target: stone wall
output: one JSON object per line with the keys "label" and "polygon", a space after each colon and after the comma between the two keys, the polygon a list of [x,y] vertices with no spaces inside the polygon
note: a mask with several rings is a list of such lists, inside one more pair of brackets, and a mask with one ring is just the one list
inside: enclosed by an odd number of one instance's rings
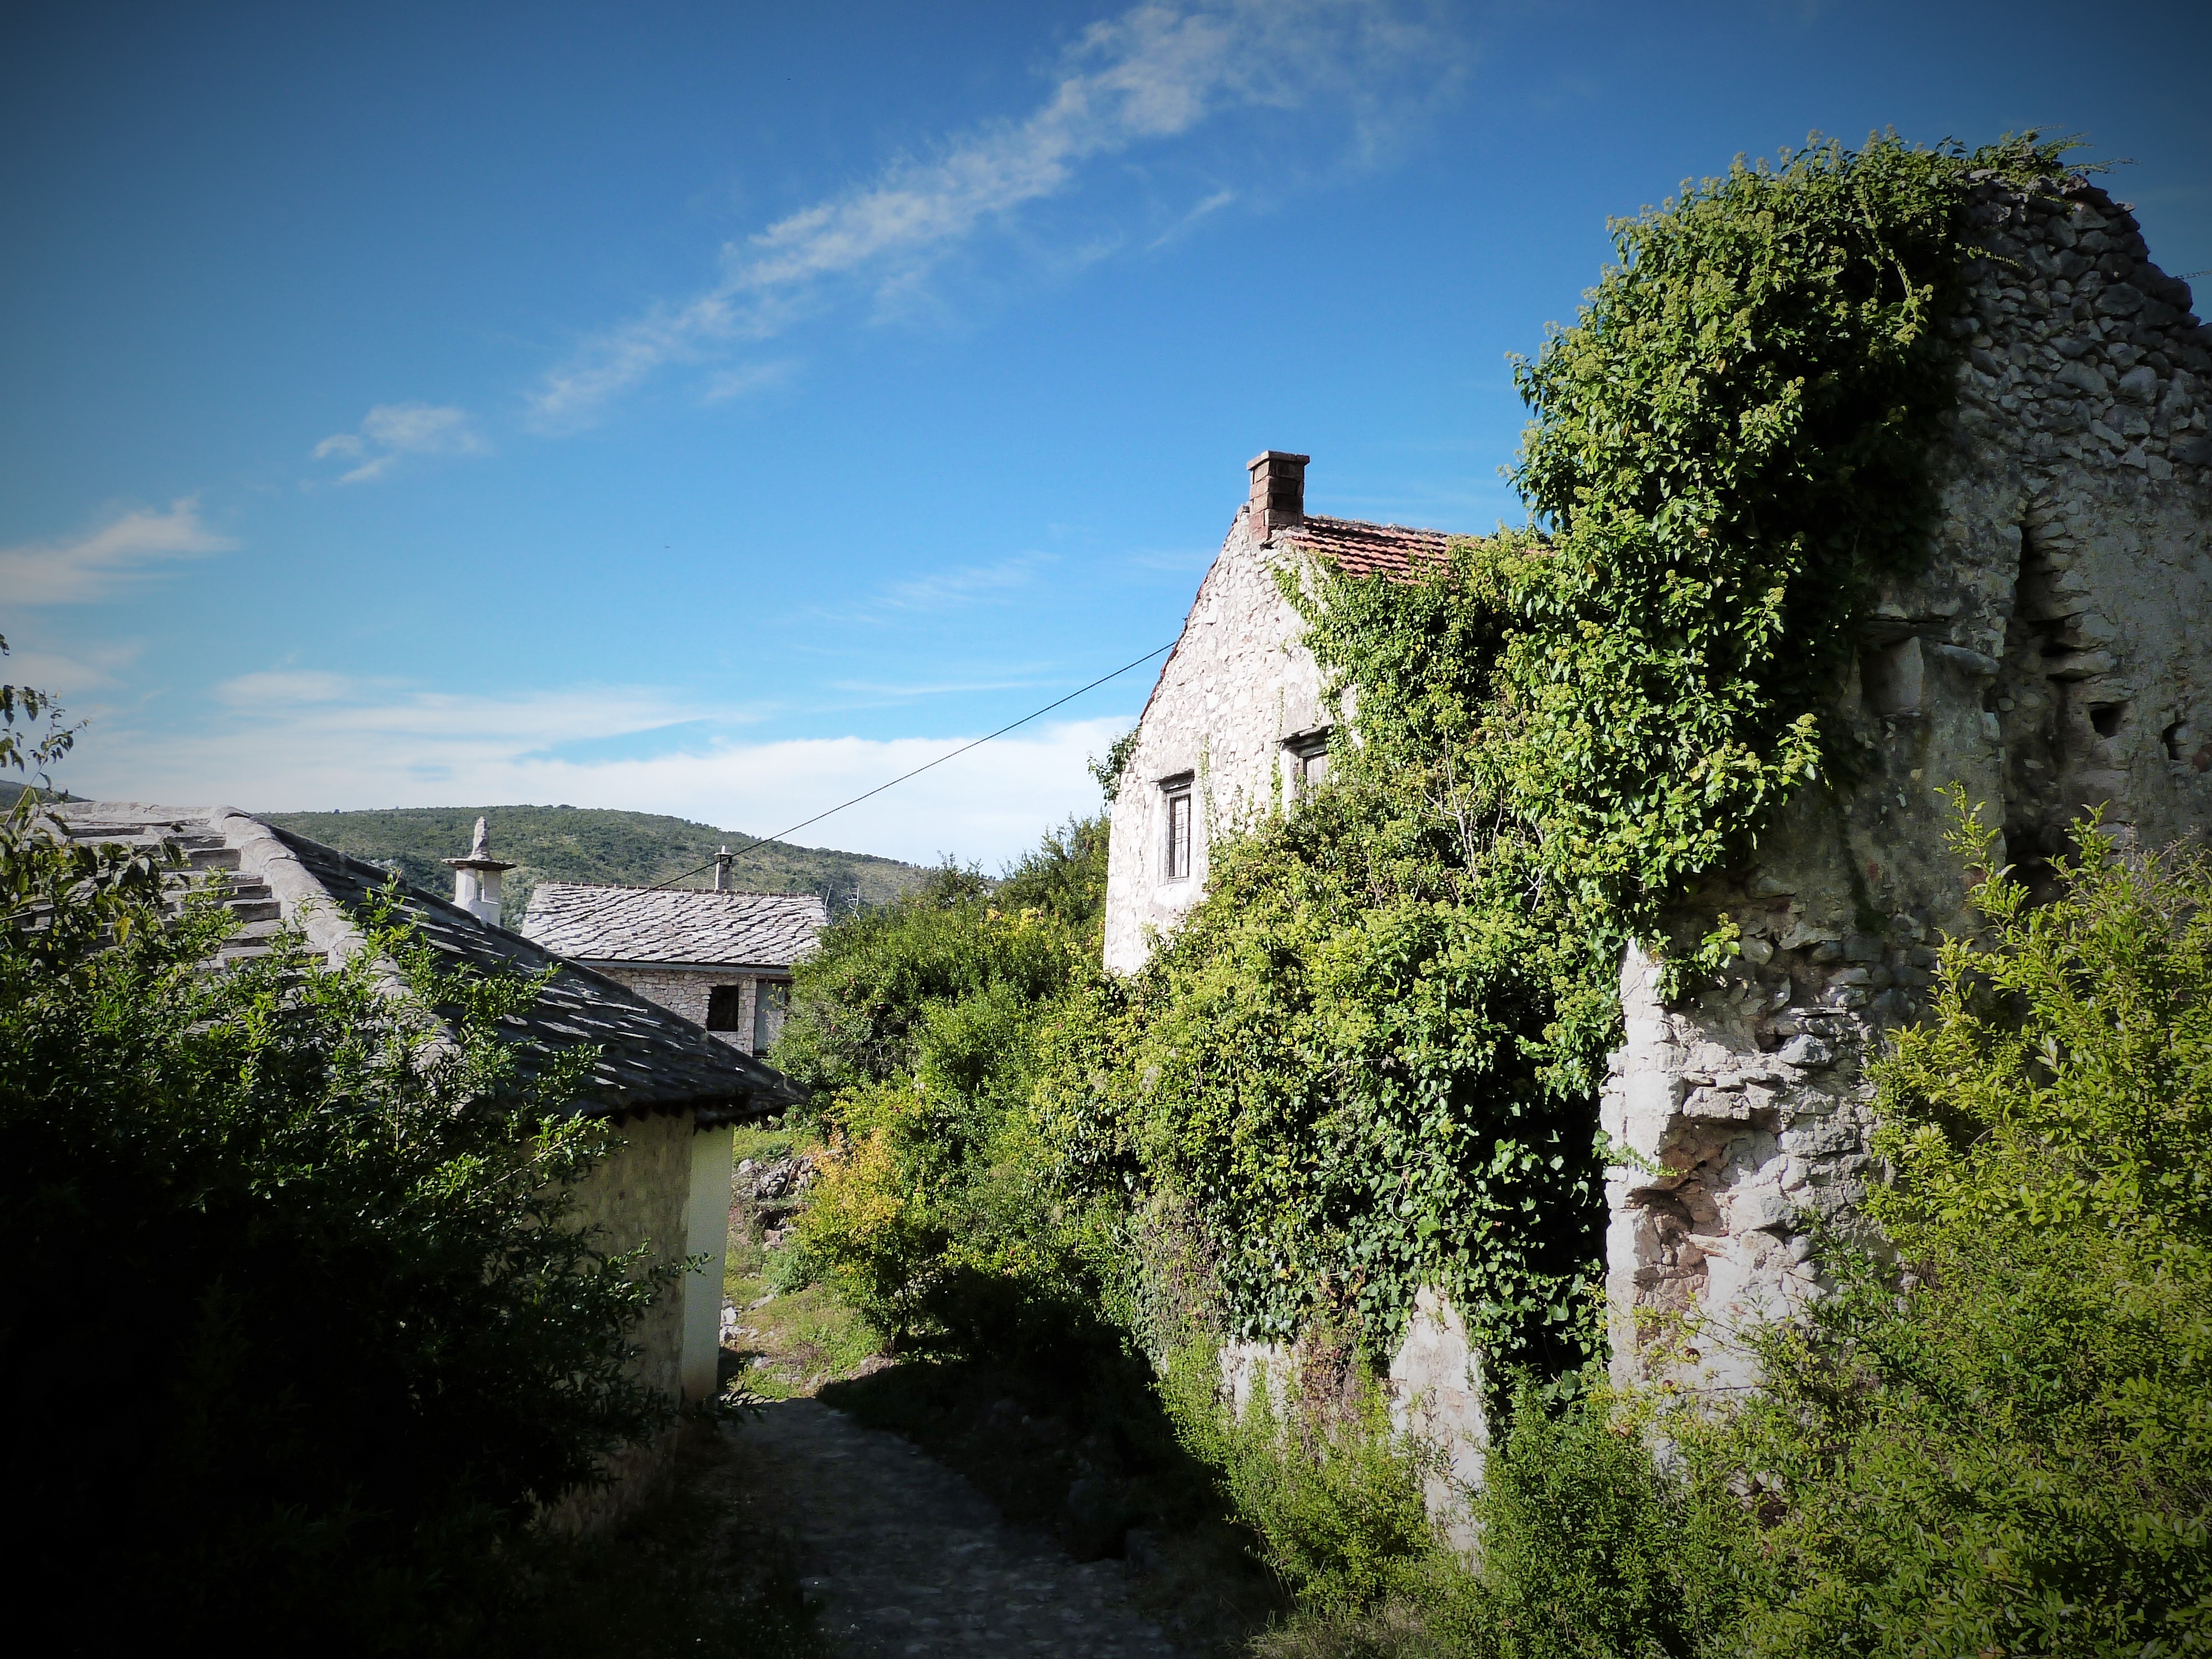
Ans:
{"label": "stone wall", "polygon": [[[741,988],[738,1030],[708,1033],[749,1054],[756,1052],[753,1042],[757,1009],[763,978],[748,970],[651,964],[595,963],[595,969],[659,1006],[704,1028],[708,1018],[709,989],[714,986],[736,984]],[[781,1017],[771,1014],[769,1041],[781,1030]],[[788,982],[780,975],[768,981],[777,985]]]}
{"label": "stone wall", "polygon": [[1972,930],[1964,875],[1942,843],[1952,814],[1941,792],[1955,781],[2004,829],[2008,857],[2035,884],[2080,812],[2094,805],[2134,844],[2158,847],[2212,828],[2212,443],[2207,437],[2208,333],[2186,315],[2187,289],[2152,268],[2130,216],[2096,188],[2078,188],[2054,207],[1990,184],[1974,203],[1989,253],[1954,331],[1968,347],[1955,418],[1937,463],[1942,517],[1925,574],[1881,598],[1844,696],[1854,732],[1830,734],[1832,753],[1862,739],[1867,757],[1847,784],[1802,795],[1762,846],[1756,865],[1697,894],[1674,921],[1686,938],[1721,909],[1744,925],[1744,956],[1726,980],[1679,1006],[1662,1006],[1649,958],[1632,952],[1620,981],[1627,1030],[1603,1099],[1604,1121],[1648,1165],[1612,1172],[1607,1253],[1615,1376],[1726,1389],[1751,1380],[1745,1328],[1801,1308],[1817,1292],[1806,1228],[1818,1216],[1850,1224],[1865,1191],[1873,1091],[1865,1072],[1888,1031],[1921,1012],[1940,934]]}
{"label": "stone wall", "polygon": [[[1169,930],[1204,890],[1210,842],[1283,799],[1285,738],[1322,723],[1319,670],[1301,641],[1304,625],[1276,585],[1275,570],[1298,568],[1307,555],[1263,542],[1264,529],[1249,506],[1241,507],[1148,702],[1113,810],[1105,934],[1105,965],[1118,972],[1134,971],[1149,954],[1148,932]],[[1194,850],[1188,879],[1165,879],[1165,828],[1162,779],[1193,775]]]}

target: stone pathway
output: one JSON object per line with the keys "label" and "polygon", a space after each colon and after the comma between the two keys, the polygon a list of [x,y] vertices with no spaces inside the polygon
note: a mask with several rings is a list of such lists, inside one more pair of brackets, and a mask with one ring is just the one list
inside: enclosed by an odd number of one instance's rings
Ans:
{"label": "stone pathway", "polygon": [[963,1479],[894,1435],[866,1428],[811,1399],[769,1403],[761,1415],[725,1430],[735,1447],[737,1484],[748,1508],[795,1538],[803,1584],[825,1605],[822,1629],[842,1659],[917,1656],[1085,1656],[1087,1659],[1176,1659],[1179,1650],[1128,1602],[1121,1562],[1075,1563],[1047,1538],[1012,1528]]}

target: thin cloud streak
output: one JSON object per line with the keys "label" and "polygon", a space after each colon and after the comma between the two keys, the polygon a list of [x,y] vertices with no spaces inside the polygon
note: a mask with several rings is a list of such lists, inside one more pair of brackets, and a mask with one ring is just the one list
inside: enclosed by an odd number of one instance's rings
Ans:
{"label": "thin cloud streak", "polygon": [[201,521],[196,496],[178,499],[165,514],[143,509],[123,514],[90,534],[73,541],[22,544],[0,550],[0,590],[14,605],[24,606],[88,602],[106,598],[120,588],[150,574],[163,562],[234,550],[237,542],[208,529]]}
{"label": "thin cloud streak", "polygon": [[[951,142],[933,157],[900,159],[871,183],[804,209],[722,250],[722,279],[687,301],[663,305],[594,340],[544,378],[528,401],[535,423],[555,431],[589,425],[606,403],[671,363],[699,362],[722,349],[769,340],[828,303],[828,290],[846,281],[866,282],[882,301],[912,285],[942,255],[985,226],[1069,188],[1085,162],[1183,136],[1212,117],[1232,109],[1294,109],[1328,99],[1352,112],[1355,149],[1373,149],[1389,123],[1394,82],[1408,70],[1448,80],[1455,56],[1437,27],[1395,0],[1201,0],[1201,3],[1146,3],[1092,26],[1067,50],[1053,93],[1025,118],[980,127]],[[1225,192],[1200,204],[1193,219],[1228,204]]]}
{"label": "thin cloud streak", "polygon": [[489,453],[489,445],[471,428],[466,411],[457,407],[411,403],[373,406],[356,431],[332,434],[319,443],[312,453],[318,460],[337,456],[367,459],[337,480],[343,484],[370,482],[383,477],[404,458],[412,455],[464,455]]}

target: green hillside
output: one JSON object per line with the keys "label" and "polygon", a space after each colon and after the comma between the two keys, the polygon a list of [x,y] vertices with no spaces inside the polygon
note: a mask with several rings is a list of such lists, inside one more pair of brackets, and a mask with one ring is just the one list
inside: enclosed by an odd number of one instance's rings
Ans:
{"label": "green hillside", "polygon": [[[540,805],[506,805],[258,814],[264,818],[353,855],[395,866],[404,879],[434,892],[450,894],[453,875],[440,860],[467,853],[476,817],[488,817],[493,854],[518,866],[505,877],[505,908],[511,923],[519,923],[532,889],[547,879],[653,885],[710,864],[719,846],[743,847],[750,836],[672,817],[635,811]],[[769,842],[737,860],[732,884],[750,890],[823,893],[836,912],[886,901],[919,882],[924,872],[919,866],[872,856]],[[712,869],[675,884],[709,887]]]}

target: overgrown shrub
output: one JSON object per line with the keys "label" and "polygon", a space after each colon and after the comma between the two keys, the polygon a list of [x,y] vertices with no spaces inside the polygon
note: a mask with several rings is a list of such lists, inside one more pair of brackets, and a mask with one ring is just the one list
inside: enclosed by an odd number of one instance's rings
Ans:
{"label": "overgrown shrub", "polygon": [[1391,1434],[1386,1399],[1372,1375],[1355,1364],[1344,1375],[1330,1370],[1325,1401],[1307,1399],[1309,1379],[1289,1360],[1255,1377],[1240,1411],[1220,1398],[1219,1349],[1200,1340],[1172,1355],[1161,1382],[1162,1395],[1182,1444],[1213,1473],[1238,1519],[1255,1534],[1261,1559],[1305,1609],[1325,1617],[1367,1609],[1389,1600],[1425,1592],[1443,1562],[1442,1548],[1424,1507],[1422,1482],[1427,1453]]}
{"label": "overgrown shrub", "polygon": [[1990,1651],[2111,1655],[2203,1650],[2212,1640],[2212,872],[2201,852],[2119,856],[2111,835],[2092,823],[2078,832],[2078,858],[2057,866],[2057,896],[2039,908],[1996,862],[1996,833],[1970,823],[1959,848],[1983,874],[1973,895],[1988,936],[1945,941],[1933,1019],[1901,1035],[1880,1071],[1878,1152],[1893,1173],[1869,1203],[1897,1259],[1830,1252],[1838,1288],[1803,1331],[1775,1330],[1765,1347],[1765,1393],[1741,1415],[1733,1455],[1780,1513],[1765,1542],[1783,1571],[1782,1592],[1748,1626],[1753,1651],[1824,1655]]}
{"label": "overgrown shrub", "polygon": [[818,952],[795,969],[793,1014],[772,1059],[814,1089],[832,1139],[799,1223],[801,1239],[848,1299],[890,1340],[944,1344],[970,1351],[1038,1339],[1064,1326],[1062,1305],[1086,1300],[1078,1260],[1066,1247],[1049,1152],[1039,1142],[1030,1103],[1035,1022],[1076,980],[1096,972],[1104,882],[1104,826],[1079,820],[1054,833],[998,883],[948,866],[917,893],[831,926]]}
{"label": "overgrown shrub", "polygon": [[[402,930],[366,917],[372,949],[402,968],[404,991],[379,983],[368,953],[334,970],[288,934],[261,957],[210,969],[231,921],[210,894],[165,912],[159,859],[68,844],[26,794],[0,830],[0,1243],[12,1280],[0,1322],[0,1375],[15,1431],[9,1480],[15,1582],[37,1587],[14,1614],[27,1639],[106,1652],[127,1639],[346,1650],[425,1650],[492,1608],[508,1586],[497,1559],[542,1504],[594,1476],[599,1454],[653,1433],[666,1409],[630,1377],[629,1329],[677,1272],[609,1255],[571,1222],[568,1190],[600,1154],[606,1132],[566,1110],[587,1055],[571,1055],[523,1085],[497,1027],[537,994],[530,981],[443,975]],[[437,1015],[453,1041],[429,1042]]]}

